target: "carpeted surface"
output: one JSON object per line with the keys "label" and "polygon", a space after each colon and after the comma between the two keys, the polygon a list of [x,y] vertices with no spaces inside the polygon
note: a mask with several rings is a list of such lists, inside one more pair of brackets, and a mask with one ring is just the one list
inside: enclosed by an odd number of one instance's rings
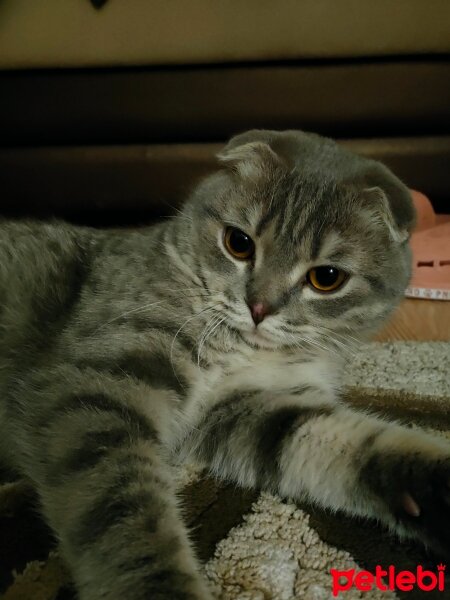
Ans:
{"label": "carpeted surface", "polygon": [[361,387],[384,390],[400,390],[426,396],[446,396],[450,393],[449,374],[449,342],[418,342],[406,341],[389,343],[374,343],[365,347],[362,352],[356,354],[346,376],[347,385],[353,387]]}
{"label": "carpeted surface", "polygon": [[[372,522],[353,519],[304,504],[294,505],[267,494],[236,489],[234,485],[219,483],[188,468],[180,474],[181,493],[186,521],[192,529],[192,538],[207,577],[222,600],[327,600],[332,598],[330,568],[346,569],[359,568],[374,570],[377,564],[415,571],[418,564],[435,571],[440,557],[427,553],[419,544],[401,543]],[[424,427],[450,439],[450,384],[446,371],[450,347],[449,343],[427,343],[400,342],[388,344],[371,344],[355,357],[348,372],[346,403],[401,420],[415,427]],[[52,535],[33,510],[33,499],[27,495],[25,485],[8,483],[0,487],[0,591],[4,600],[68,600],[74,597],[68,573],[58,556]],[[363,598],[370,600],[399,598],[441,600],[450,589],[450,577],[447,573],[446,592],[368,592],[348,591],[344,597],[352,600]],[[3,482],[12,478],[3,472]]]}

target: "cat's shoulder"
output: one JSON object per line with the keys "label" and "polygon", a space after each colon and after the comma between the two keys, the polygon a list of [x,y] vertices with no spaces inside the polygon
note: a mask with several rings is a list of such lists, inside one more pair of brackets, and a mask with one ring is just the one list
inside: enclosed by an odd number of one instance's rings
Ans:
{"label": "cat's shoulder", "polygon": [[60,275],[67,271],[73,271],[78,265],[86,263],[91,237],[89,230],[75,227],[60,221],[46,222],[27,220],[0,220],[0,289],[6,288],[19,294],[22,289],[27,291],[27,296],[32,290],[42,292],[47,281],[59,279],[56,275]]}

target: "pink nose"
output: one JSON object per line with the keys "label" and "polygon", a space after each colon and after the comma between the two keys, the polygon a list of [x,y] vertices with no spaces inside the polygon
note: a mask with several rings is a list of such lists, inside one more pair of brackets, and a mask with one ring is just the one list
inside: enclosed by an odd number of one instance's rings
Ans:
{"label": "pink nose", "polygon": [[250,311],[255,325],[257,325],[263,321],[265,317],[268,313],[268,308],[265,304],[261,302],[257,302],[249,305]]}

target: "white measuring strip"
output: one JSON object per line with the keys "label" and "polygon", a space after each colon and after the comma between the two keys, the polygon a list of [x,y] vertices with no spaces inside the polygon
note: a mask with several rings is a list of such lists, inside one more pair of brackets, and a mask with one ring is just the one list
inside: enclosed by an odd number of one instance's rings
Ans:
{"label": "white measuring strip", "polygon": [[437,300],[450,300],[450,289],[436,289],[416,287],[408,287],[405,291],[405,296],[412,298],[419,298]]}

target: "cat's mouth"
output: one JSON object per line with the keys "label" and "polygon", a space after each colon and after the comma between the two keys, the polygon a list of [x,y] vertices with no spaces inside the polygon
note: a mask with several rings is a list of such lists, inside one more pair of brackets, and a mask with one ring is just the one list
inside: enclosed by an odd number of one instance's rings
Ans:
{"label": "cat's mouth", "polygon": [[252,345],[268,349],[274,349],[279,347],[280,343],[267,335],[265,332],[258,328],[255,328],[250,331],[246,330],[241,330],[241,333],[244,339]]}
{"label": "cat's mouth", "polygon": [[233,329],[238,332],[246,342],[253,346],[268,349],[276,349],[282,347],[282,343],[267,331],[266,332],[263,326],[256,327],[243,319],[234,319],[232,316],[228,321],[228,325]]}

